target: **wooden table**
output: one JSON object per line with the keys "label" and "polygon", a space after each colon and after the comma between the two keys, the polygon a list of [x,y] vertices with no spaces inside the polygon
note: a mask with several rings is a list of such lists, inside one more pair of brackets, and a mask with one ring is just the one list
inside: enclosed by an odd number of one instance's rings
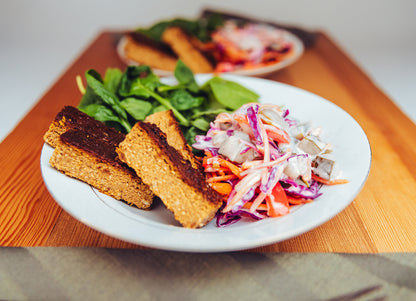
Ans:
{"label": "wooden table", "polygon": [[[360,194],[343,212],[319,227],[300,236],[268,246],[256,249],[256,251],[295,252],[340,252],[363,253],[398,252],[416,252],[416,246],[416,135],[416,125],[408,119],[390,99],[377,88],[374,84],[326,34],[319,33],[314,47],[308,48],[302,58],[290,67],[275,73],[267,78],[302,88],[330,100],[351,114],[360,124],[368,136],[372,150],[372,166],[368,180]],[[57,204],[48,192],[42,180],[39,160],[43,142],[42,137],[55,115],[66,105],[77,105],[81,98],[74,78],[92,67],[102,73],[109,67],[126,68],[116,55],[115,46],[119,33],[103,31],[47,92],[0,145],[0,246],[83,246],[121,248],[142,248],[135,245],[101,234],[71,217]]]}

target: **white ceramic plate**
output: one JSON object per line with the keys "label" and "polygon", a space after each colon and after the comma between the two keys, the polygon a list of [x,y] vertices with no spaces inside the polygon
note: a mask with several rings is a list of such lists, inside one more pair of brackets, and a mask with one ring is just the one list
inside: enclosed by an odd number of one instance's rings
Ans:
{"label": "white ceramic plate", "polygon": [[[213,219],[206,227],[199,229],[185,229],[176,222],[171,214],[162,204],[158,204],[153,210],[145,211],[130,207],[121,202],[100,193],[86,184],[68,177],[52,168],[48,161],[54,149],[44,144],[41,156],[41,169],[45,184],[53,197],[67,212],[85,224],[108,235],[130,242],[154,248],[170,250],[196,252],[214,252],[239,250],[262,246],[288,239],[308,231],[324,223],[339,213],[354,200],[366,181],[371,163],[371,149],[367,138],[361,127],[350,115],[334,104],[312,93],[287,85],[263,79],[228,75],[223,77],[240,83],[261,95],[260,101],[264,103],[273,103],[286,106],[290,111],[291,116],[304,121],[311,121],[313,125],[322,126],[324,139],[333,145],[335,155],[343,171],[343,177],[349,180],[348,184],[326,187],[322,188],[323,195],[311,203],[299,206],[286,216],[278,218],[271,218],[259,221],[242,221],[224,228],[217,228]],[[196,77],[199,83],[205,82],[210,76],[200,75]]]}
{"label": "white ceramic plate", "polygon": [[[231,71],[233,72],[225,72],[228,74],[238,75],[255,76],[264,76],[266,75],[284,68],[294,63],[300,58],[304,51],[304,47],[302,41],[295,35],[285,30],[282,30],[283,35],[284,39],[291,43],[293,47],[289,55],[283,60],[274,64],[267,65],[269,66],[250,69]],[[130,59],[126,58],[124,48],[126,42],[126,38],[122,37],[119,41],[117,45],[117,52],[119,56],[124,63],[128,65],[139,65],[139,63]],[[153,69],[153,72],[159,76],[171,76],[174,74],[170,71],[158,69]]]}

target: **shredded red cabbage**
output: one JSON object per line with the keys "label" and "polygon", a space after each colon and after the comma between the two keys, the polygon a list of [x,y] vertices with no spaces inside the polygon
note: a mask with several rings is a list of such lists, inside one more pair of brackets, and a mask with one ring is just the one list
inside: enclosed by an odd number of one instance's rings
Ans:
{"label": "shredded red cabbage", "polygon": [[276,166],[273,166],[268,176],[267,182],[263,185],[264,184],[260,185],[260,190],[265,193],[267,193],[272,187],[272,185],[276,185],[277,182],[276,179],[277,172],[279,168],[279,165],[274,165]]}
{"label": "shredded red cabbage", "polygon": [[263,139],[262,138],[261,133],[258,116],[258,111],[259,105],[252,105],[254,106],[250,106],[247,110],[247,116],[249,124],[253,131],[254,136],[258,144],[262,144],[263,143]]}
{"label": "shredded red cabbage", "polygon": [[300,185],[293,180],[289,178],[283,178],[285,179],[281,179],[282,186],[286,193],[291,196],[297,198],[311,199],[315,199],[321,195],[323,194],[319,192],[321,186],[317,181],[311,180],[311,182],[308,187],[304,185]]}

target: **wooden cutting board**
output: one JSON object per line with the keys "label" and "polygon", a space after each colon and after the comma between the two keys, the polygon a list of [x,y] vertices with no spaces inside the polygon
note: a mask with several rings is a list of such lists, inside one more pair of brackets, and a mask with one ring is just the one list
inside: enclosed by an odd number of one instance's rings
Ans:
{"label": "wooden cutting board", "polygon": [[[416,252],[416,146],[416,126],[398,108],[325,33],[318,33],[315,45],[306,49],[301,59],[289,67],[271,75],[266,78],[299,87],[326,98],[344,109],[358,121],[368,136],[372,150],[372,165],[368,180],[360,194],[343,212],[319,227],[295,238],[253,250],[277,252],[348,252],[355,253]],[[54,200],[48,192],[42,180],[39,160],[43,142],[42,137],[55,115],[66,105],[78,105],[81,96],[74,79],[92,67],[102,73],[109,67],[126,68],[119,59],[115,49],[120,33],[114,32],[103,32],[95,39],[54,84],[0,145],[0,246],[78,246],[124,248],[138,248],[142,247],[110,237],[92,229],[71,217]]]}

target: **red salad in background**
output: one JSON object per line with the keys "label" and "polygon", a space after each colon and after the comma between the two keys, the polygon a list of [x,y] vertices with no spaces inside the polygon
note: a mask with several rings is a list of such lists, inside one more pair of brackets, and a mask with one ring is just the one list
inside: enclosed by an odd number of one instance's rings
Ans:
{"label": "red salad in background", "polygon": [[284,31],[275,27],[269,25],[257,23],[246,23],[240,26],[235,20],[227,20],[222,26],[210,34],[210,41],[203,43],[197,43],[198,47],[203,51],[210,54],[216,61],[215,72],[229,72],[242,69],[249,69],[263,67],[268,65],[277,63],[288,57],[293,46],[292,43],[285,38]]}

